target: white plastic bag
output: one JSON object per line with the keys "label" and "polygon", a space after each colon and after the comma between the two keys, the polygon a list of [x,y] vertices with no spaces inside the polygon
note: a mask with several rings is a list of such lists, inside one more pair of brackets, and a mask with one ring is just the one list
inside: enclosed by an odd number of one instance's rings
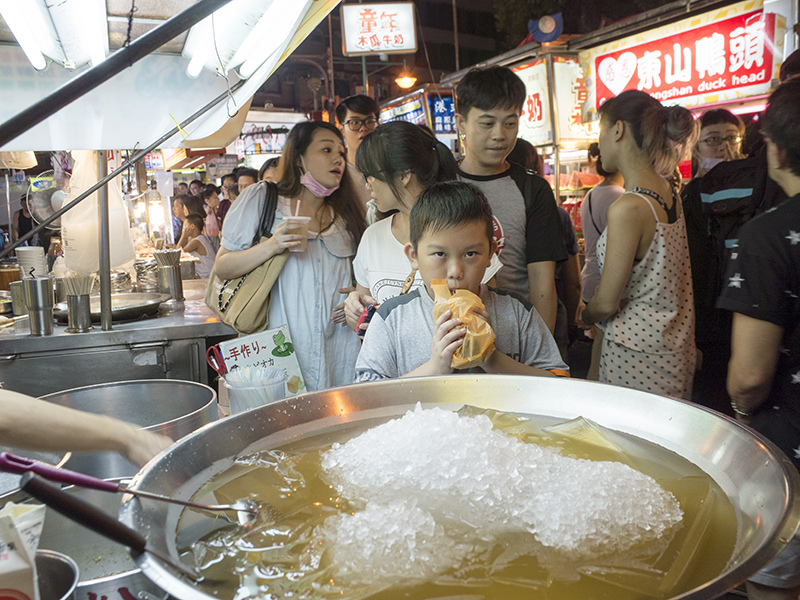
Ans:
{"label": "white plastic bag", "polygon": [[[67,268],[83,275],[91,274],[99,270],[99,234],[98,193],[95,192],[61,217],[61,231]],[[121,195],[115,183],[112,181],[107,184],[109,200],[109,231],[112,268],[120,267],[135,260],[135,253],[129,227],[129,218]],[[65,203],[69,203],[99,181],[96,151],[73,151],[73,172],[67,192]]]}

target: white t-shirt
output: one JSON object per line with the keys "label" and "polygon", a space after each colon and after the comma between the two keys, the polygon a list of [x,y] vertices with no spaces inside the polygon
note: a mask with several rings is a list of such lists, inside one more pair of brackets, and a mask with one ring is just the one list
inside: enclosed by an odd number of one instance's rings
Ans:
{"label": "white t-shirt", "polygon": [[[359,245],[353,265],[355,278],[358,284],[368,289],[371,296],[380,303],[399,295],[405,281],[411,272],[411,265],[404,251],[404,245],[397,240],[393,234],[391,228],[393,217],[389,217],[378,222],[367,228]],[[488,282],[500,269],[502,265],[497,256],[493,255],[492,262],[483,279],[483,283]],[[418,271],[409,292],[418,288],[424,284]]]}

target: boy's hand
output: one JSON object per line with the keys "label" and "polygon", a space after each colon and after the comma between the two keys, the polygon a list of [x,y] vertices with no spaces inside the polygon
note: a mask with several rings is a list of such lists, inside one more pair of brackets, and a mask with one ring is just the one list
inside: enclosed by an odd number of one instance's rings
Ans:
{"label": "boy's hand", "polygon": [[492,326],[491,319],[488,312],[484,309],[475,306],[471,309],[471,313],[472,312],[480,317],[487,322],[490,327]]}
{"label": "boy's hand", "polygon": [[434,324],[434,329],[431,358],[429,364],[434,374],[450,374],[454,371],[451,366],[452,357],[455,351],[462,345],[466,330],[459,319],[451,318],[451,311],[447,310],[441,315]]}

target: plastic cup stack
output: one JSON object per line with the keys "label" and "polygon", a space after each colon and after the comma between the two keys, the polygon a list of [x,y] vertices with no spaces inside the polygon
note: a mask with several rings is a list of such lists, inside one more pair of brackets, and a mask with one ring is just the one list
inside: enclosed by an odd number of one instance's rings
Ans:
{"label": "plastic cup stack", "polygon": [[231,414],[234,414],[283,399],[285,395],[287,376],[284,370],[271,367],[241,367],[227,373],[225,379],[221,380],[229,395]]}
{"label": "plastic cup stack", "polygon": [[15,250],[20,270],[23,278],[28,277],[45,277],[48,273],[47,264],[44,252],[44,248],[36,246],[31,246],[27,247],[20,247]]}

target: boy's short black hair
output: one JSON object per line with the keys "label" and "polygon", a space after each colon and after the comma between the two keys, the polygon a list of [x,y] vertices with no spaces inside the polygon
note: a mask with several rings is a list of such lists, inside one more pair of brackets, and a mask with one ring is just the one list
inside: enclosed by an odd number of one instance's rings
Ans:
{"label": "boy's short black hair", "polygon": [[790,170],[793,175],[800,177],[800,76],[788,80],[780,85],[771,95],[762,122],[763,131],[779,149],[785,152]]}
{"label": "boy's short black hair", "polygon": [[431,233],[477,221],[485,222],[487,239],[491,245],[493,237],[493,215],[487,199],[480,189],[469,183],[457,181],[449,181],[434,184],[420,194],[410,213],[410,241],[415,251],[422,236],[426,233]]}
{"label": "boy's short black hair", "polygon": [[521,110],[526,97],[526,90],[523,81],[512,71],[506,67],[495,66],[486,68],[472,68],[457,85],[457,112],[466,118],[471,108],[477,108],[483,110],[490,110],[495,108]]}
{"label": "boy's short black hair", "polygon": [[191,213],[185,219],[187,223],[191,223],[197,228],[199,233],[203,233],[205,223],[203,217],[195,213]]}
{"label": "boy's short black hair", "polygon": [[377,121],[379,118],[380,108],[377,102],[371,97],[364,95],[355,95],[346,98],[338,104],[335,111],[337,122],[341,125],[343,125],[347,115],[348,110],[352,112],[367,115],[374,115]]}

